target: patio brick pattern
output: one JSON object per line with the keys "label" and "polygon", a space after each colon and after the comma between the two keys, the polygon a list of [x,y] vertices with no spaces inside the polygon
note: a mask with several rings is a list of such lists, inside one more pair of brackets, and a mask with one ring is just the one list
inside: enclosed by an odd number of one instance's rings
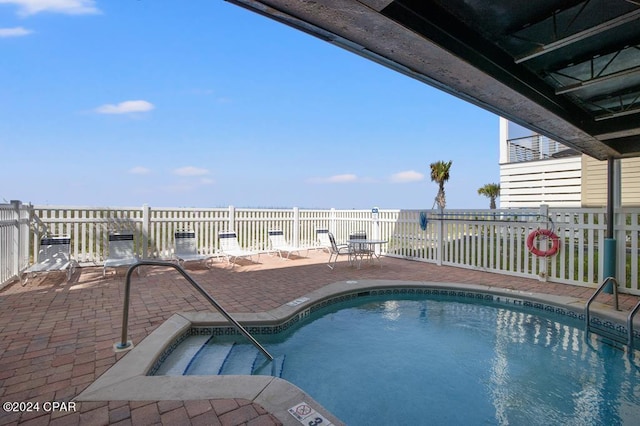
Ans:
{"label": "patio brick pattern", "polygon": [[[64,274],[50,274],[32,279],[23,287],[18,281],[0,290],[0,395],[2,402],[69,402],[121,358],[126,353],[115,353],[112,345],[120,340],[124,286],[124,269],[103,279],[101,267],[86,267],[78,270],[70,283]],[[196,264],[186,266],[189,273],[230,313],[267,311],[302,296],[311,291],[337,281],[375,279],[469,283],[543,293],[575,296],[586,300],[593,292],[594,288],[578,287],[406,260],[382,258],[381,267],[364,265],[361,269],[351,268],[342,258],[334,270],[327,268],[328,254],[311,250],[307,258],[292,256],[292,261],[262,254],[257,264],[242,260],[234,268],[220,261],[209,270]],[[241,399],[190,401],[125,401],[75,402],[75,411],[36,412],[20,413],[0,412],[0,425],[157,425],[277,425],[281,422],[257,404]],[[205,300],[174,270],[162,267],[144,267],[140,277],[133,274],[129,323],[129,338],[138,343],[174,313],[212,310]],[[630,310],[637,301],[637,297],[621,294],[620,303],[622,310]],[[602,295],[597,301],[611,304],[610,296]]]}

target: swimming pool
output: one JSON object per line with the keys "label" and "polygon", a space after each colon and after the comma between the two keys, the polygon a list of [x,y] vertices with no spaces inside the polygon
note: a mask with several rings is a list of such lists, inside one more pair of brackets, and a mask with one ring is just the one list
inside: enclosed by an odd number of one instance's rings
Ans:
{"label": "swimming pool", "polygon": [[[288,327],[283,333],[260,336],[260,340],[273,355],[284,355],[281,377],[300,387],[342,420],[351,425],[392,424],[632,424],[640,417],[640,369],[637,359],[593,337],[585,339],[582,321],[497,304],[476,298],[462,301],[447,297],[386,297],[358,298],[319,309],[302,321],[302,326]],[[237,338],[236,353],[250,352],[250,347],[237,337],[209,336],[195,333],[182,343],[188,347],[191,337],[210,342],[192,353],[184,369],[191,375],[210,373],[212,362],[203,355],[219,352],[205,348],[230,345]]]}

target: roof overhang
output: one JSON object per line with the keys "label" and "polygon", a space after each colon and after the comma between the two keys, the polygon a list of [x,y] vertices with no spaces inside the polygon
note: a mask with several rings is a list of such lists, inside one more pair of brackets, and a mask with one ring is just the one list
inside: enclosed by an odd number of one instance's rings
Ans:
{"label": "roof overhang", "polygon": [[228,0],[234,3],[308,33],[470,102],[597,159],[618,158],[640,156],[640,0],[538,0],[526,3],[509,0],[340,0]]}

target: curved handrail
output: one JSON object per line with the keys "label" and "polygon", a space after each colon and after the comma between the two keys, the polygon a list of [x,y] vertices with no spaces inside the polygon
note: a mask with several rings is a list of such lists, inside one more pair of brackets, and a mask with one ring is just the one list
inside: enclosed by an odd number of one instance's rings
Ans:
{"label": "curved handrail", "polygon": [[590,325],[590,315],[589,308],[591,304],[604,288],[609,281],[613,281],[614,304],[615,310],[619,310],[618,299],[618,282],[616,278],[612,276],[610,276],[605,279],[596,291],[588,300],[585,306],[585,311],[586,331],[588,334]]}
{"label": "curved handrail", "polygon": [[130,279],[133,271],[140,266],[162,266],[171,267],[175,269],[194,287],[223,315],[226,319],[258,349],[262,352],[265,357],[271,361],[273,360],[273,356],[239,323],[202,288],[180,265],[170,262],[160,261],[142,260],[131,266],[128,270],[126,276],[123,316],[122,331],[122,338],[120,343],[115,346],[119,349],[125,349],[131,345],[127,340],[127,332],[131,281]]}

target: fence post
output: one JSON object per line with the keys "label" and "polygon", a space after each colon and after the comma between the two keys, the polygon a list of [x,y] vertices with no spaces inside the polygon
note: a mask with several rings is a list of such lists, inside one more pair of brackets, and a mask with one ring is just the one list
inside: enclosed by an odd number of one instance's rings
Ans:
{"label": "fence post", "polygon": [[443,251],[444,245],[443,241],[444,237],[444,225],[443,223],[444,217],[441,210],[439,221],[438,219],[437,224],[437,239],[438,239],[436,247],[436,263],[438,266],[442,266],[443,258]]}
{"label": "fence post", "polygon": [[[379,207],[373,207],[371,211],[372,215],[372,233],[371,238],[375,240],[380,239],[380,232],[379,211]],[[374,247],[375,253],[378,257],[380,255],[381,245],[377,244]]]}
{"label": "fence post", "polygon": [[329,225],[330,232],[332,232],[335,236],[336,232],[336,212],[335,208],[331,208],[330,211],[330,227]]}
{"label": "fence post", "polygon": [[[538,275],[539,280],[546,282],[548,277],[548,261],[546,256],[542,256],[538,257],[534,256],[534,259],[537,259],[539,272]],[[546,223],[545,228],[547,228],[550,220],[549,213],[549,206],[545,204],[541,204],[539,213],[542,218],[546,219]]]}
{"label": "fence post", "polygon": [[144,204],[142,208],[142,252],[142,258],[147,260],[148,256],[149,237],[150,231],[150,209],[148,204]]}
{"label": "fence post", "polygon": [[11,200],[10,202],[13,207],[13,219],[15,222],[15,232],[13,242],[13,264],[12,271],[19,276],[20,274],[20,258],[22,254],[21,245],[22,236],[21,233],[21,202],[18,200]]}
{"label": "fence post", "polygon": [[[616,207],[614,214],[614,236],[615,246],[614,250],[616,254],[614,258],[617,264],[614,270],[615,272],[615,276],[623,288],[626,284],[627,276],[626,266],[627,262],[626,249],[626,234],[625,230],[626,226],[626,212],[620,207]],[[613,294],[613,290],[611,287],[611,291]]]}
{"label": "fence post", "polygon": [[234,206],[230,205],[229,208],[228,228],[229,231],[235,231],[235,210]]}
{"label": "fence post", "polygon": [[372,233],[371,238],[374,239],[380,239],[380,231],[379,212],[379,208],[377,207],[373,207],[371,211],[372,227]]}
{"label": "fence post", "polygon": [[299,247],[300,235],[300,223],[299,208],[294,206],[293,211],[293,245],[297,247]]}

